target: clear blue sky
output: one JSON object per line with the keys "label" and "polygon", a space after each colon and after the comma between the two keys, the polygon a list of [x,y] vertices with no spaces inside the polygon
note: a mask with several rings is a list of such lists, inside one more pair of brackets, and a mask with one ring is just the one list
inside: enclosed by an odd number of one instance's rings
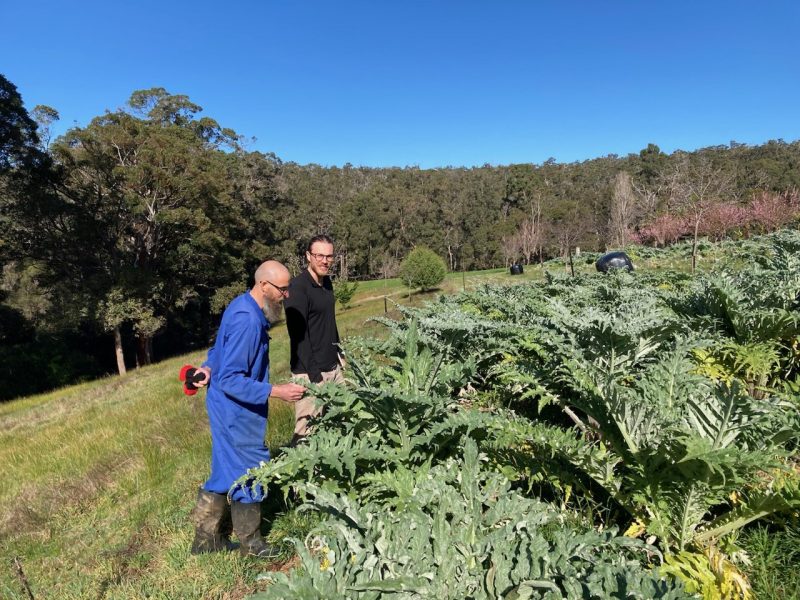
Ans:
{"label": "clear blue sky", "polygon": [[489,1],[251,1],[25,2],[1,1],[0,9],[0,72],[16,84],[28,108],[45,103],[62,113],[62,127],[87,124],[92,117],[124,105],[133,90],[158,86],[187,95],[221,124],[258,139],[250,148],[277,154],[282,160],[326,165],[421,166],[539,163],[552,156],[560,162],[636,152],[652,141],[668,152],[738,141],[755,145],[776,138],[800,139],[800,2],[794,1],[585,1],[581,2]]}

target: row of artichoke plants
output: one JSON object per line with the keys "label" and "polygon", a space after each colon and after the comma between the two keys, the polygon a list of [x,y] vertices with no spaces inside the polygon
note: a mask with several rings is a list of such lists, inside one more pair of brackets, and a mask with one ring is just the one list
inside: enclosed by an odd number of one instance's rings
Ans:
{"label": "row of artichoke plants", "polygon": [[386,341],[351,340],[348,387],[324,386],[318,392],[327,409],[308,442],[249,474],[249,483],[296,488],[306,501],[301,508],[326,516],[306,539],[294,541],[302,566],[289,574],[273,574],[274,582],[260,598],[478,598],[671,597],[747,598],[750,589],[737,564],[736,532],[756,520],[792,518],[800,505],[797,464],[800,264],[800,235],[785,232],[737,247],[715,271],[696,277],[668,272],[545,278],[545,282],[513,287],[496,286],[440,300],[386,324],[392,333]]}

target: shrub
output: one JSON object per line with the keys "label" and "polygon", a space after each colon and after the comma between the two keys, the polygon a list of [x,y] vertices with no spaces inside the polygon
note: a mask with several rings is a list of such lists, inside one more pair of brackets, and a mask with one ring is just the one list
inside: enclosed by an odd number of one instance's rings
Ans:
{"label": "shrub", "polygon": [[411,251],[403,261],[400,267],[400,277],[408,288],[419,288],[424,291],[432,288],[443,280],[446,272],[444,260],[431,250],[424,247],[417,247]]}
{"label": "shrub", "polygon": [[334,289],[334,294],[336,299],[340,304],[343,309],[349,308],[350,304],[359,285],[357,281],[338,281]]}

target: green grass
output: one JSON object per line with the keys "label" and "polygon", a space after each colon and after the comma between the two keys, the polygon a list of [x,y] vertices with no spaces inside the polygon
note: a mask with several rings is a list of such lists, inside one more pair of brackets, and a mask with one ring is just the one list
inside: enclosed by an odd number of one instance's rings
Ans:
{"label": "green grass", "polygon": [[756,598],[766,599],[800,600],[800,526],[796,523],[783,530],[773,530],[759,524],[745,531],[740,537],[738,542],[748,554],[751,564],[744,569],[748,576]]}

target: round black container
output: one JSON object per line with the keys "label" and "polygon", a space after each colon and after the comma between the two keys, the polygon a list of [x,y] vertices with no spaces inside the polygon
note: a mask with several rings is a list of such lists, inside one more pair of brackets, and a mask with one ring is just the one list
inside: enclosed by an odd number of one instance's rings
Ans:
{"label": "round black container", "polygon": [[606,254],[600,257],[595,263],[596,269],[600,272],[607,272],[614,269],[625,269],[630,272],[634,270],[632,262],[626,253],[619,251],[614,251]]}
{"label": "round black container", "polygon": [[515,263],[511,265],[510,270],[510,274],[513,275],[518,275],[523,274],[523,265],[518,263]]}

